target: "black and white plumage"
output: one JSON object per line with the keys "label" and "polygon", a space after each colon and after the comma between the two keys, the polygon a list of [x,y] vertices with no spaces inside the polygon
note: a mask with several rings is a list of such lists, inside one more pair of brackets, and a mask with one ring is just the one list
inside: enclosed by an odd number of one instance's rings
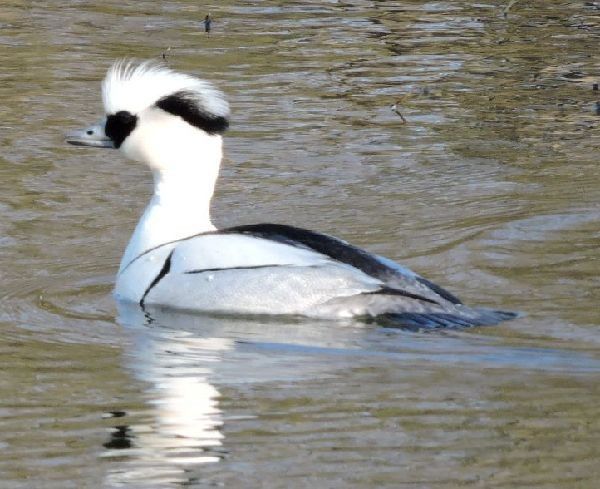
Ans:
{"label": "black and white plumage", "polygon": [[118,148],[129,158],[146,163],[153,171],[155,183],[154,195],[139,222],[122,259],[116,285],[116,297],[146,307],[151,305],[196,311],[242,314],[287,314],[326,318],[369,317],[380,318],[415,327],[461,326],[491,324],[514,317],[513,313],[467,307],[449,292],[390,260],[369,253],[334,237],[290,226],[275,224],[246,225],[217,230],[210,220],[209,207],[222,156],[222,134],[229,125],[229,108],[220,92],[204,81],[149,63],[137,65],[117,63],[110,70],[102,86],[106,119],[98,125],[69,135],[67,139],[71,144]]}

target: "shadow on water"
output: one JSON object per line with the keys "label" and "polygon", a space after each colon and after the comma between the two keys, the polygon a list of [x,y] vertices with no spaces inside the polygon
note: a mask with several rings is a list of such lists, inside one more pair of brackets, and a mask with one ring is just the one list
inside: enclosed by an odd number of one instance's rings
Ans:
{"label": "shadow on water", "polygon": [[349,320],[337,322],[282,318],[232,318],[190,314],[158,309],[143,311],[137,306],[119,304],[119,320],[129,339],[125,355],[125,366],[137,380],[146,384],[147,409],[143,421],[131,422],[127,412],[121,411],[107,413],[113,427],[106,442],[103,458],[117,463],[107,474],[107,482],[112,485],[160,482],[164,485],[199,482],[205,472],[204,464],[227,460],[230,454],[227,438],[227,427],[240,421],[258,418],[262,413],[247,411],[240,415],[229,414],[222,401],[224,391],[241,391],[263,385],[294,386],[307,382],[335,383],[338,376],[349,372],[386,367],[400,371],[404,369],[449,369],[475,366],[479,369],[508,369],[530,373],[536,369],[545,372],[600,373],[600,360],[582,354],[554,349],[506,346],[501,339],[478,335],[478,329],[459,331],[411,332],[391,329]]}

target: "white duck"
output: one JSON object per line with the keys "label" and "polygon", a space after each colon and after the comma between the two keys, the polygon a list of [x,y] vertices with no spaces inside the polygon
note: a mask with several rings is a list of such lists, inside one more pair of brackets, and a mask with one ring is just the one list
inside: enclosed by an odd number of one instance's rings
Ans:
{"label": "white duck", "polygon": [[195,311],[237,314],[280,314],[330,318],[365,317],[390,319],[401,325],[416,327],[456,326],[491,324],[514,317],[514,313],[467,307],[447,291],[388,259],[374,255],[331,236],[281,224],[255,224],[217,230],[210,220],[210,204],[222,156],[222,135],[229,126],[229,107],[221,92],[205,81],[147,62],[137,65],[119,62],[110,68],[101,87],[106,117],[101,124],[68,134],[67,141],[74,145],[118,148],[125,156],[149,165],[154,175],[154,195],[139,222],[122,258],[116,282],[116,296],[119,300],[137,303],[143,308],[157,306]]}

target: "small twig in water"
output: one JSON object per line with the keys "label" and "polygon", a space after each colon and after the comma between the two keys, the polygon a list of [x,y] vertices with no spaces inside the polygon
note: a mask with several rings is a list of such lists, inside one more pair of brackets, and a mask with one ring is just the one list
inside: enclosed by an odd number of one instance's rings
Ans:
{"label": "small twig in water", "polygon": [[504,18],[506,18],[508,16],[509,10],[520,0],[510,0],[506,7],[504,8],[503,13]]}
{"label": "small twig in water", "polygon": [[406,118],[403,115],[400,111],[399,108],[399,104],[400,100],[397,100],[391,107],[391,108],[401,119],[403,124],[406,124],[407,122]]}

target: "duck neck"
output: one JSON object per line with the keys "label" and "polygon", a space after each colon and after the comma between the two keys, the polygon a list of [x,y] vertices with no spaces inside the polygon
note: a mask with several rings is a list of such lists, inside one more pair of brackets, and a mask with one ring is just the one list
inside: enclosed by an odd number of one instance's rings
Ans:
{"label": "duck neck", "polygon": [[184,155],[178,153],[179,159],[172,165],[152,164],[154,180],[154,193],[132,236],[121,261],[120,271],[138,256],[146,251],[161,245],[215,229],[210,218],[210,206],[222,154],[220,136],[216,145],[207,152],[205,145],[203,149],[204,157],[190,156],[200,154],[195,151],[186,151]]}

